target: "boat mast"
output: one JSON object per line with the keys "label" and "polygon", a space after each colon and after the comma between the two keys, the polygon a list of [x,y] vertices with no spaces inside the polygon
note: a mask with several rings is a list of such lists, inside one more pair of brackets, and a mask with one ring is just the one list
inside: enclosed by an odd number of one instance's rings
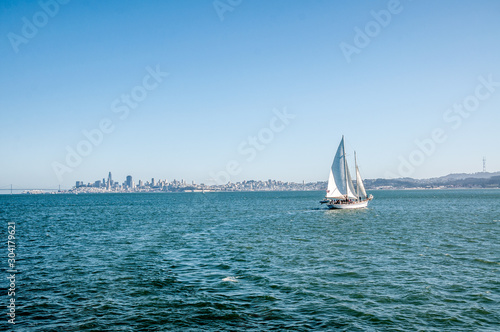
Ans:
{"label": "boat mast", "polygon": [[358,201],[359,199],[359,188],[358,169],[357,163],[356,152],[354,151],[355,164],[356,178],[356,194]]}
{"label": "boat mast", "polygon": [[343,150],[344,164],[345,179],[346,187],[346,202],[348,199],[348,183],[347,170],[346,153],[345,149],[344,134],[342,137]]}

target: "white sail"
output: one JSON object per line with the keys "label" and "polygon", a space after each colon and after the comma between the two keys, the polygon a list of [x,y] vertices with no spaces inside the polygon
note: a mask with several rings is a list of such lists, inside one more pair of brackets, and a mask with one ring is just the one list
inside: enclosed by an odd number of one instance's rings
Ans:
{"label": "white sail", "polygon": [[334,178],[332,168],[333,170],[333,165],[331,170],[330,168],[330,173],[329,175],[327,191],[326,196],[328,198],[338,198],[342,197],[342,193],[340,192],[338,186],[337,188],[336,182]]}
{"label": "white sail", "polygon": [[345,163],[347,175],[347,181],[348,185],[347,192],[348,198],[356,199],[357,197],[352,180],[348,166],[346,161]]}
{"label": "white sail", "polygon": [[356,174],[357,192],[359,196],[361,199],[365,199],[367,196],[367,195],[358,167],[356,167]]}
{"label": "white sail", "polygon": [[342,199],[347,197],[354,199],[356,198],[355,191],[352,182],[346,159],[344,143],[343,137],[339,146],[333,161],[329,176],[326,198],[338,198]]}

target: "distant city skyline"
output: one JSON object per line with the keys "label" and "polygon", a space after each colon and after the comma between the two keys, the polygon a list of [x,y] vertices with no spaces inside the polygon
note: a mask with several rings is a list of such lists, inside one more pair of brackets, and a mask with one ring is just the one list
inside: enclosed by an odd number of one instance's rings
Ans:
{"label": "distant city skyline", "polygon": [[[327,186],[327,181],[301,182],[282,181],[273,179],[263,180],[246,180],[221,184],[213,184],[197,183],[193,181],[189,183],[183,179],[179,180],[158,179],[152,178],[143,182],[141,178],[136,182],[130,174],[123,182],[113,180],[111,171],[106,179],[87,182],[77,180],[73,188],[19,188],[15,187],[5,188],[0,188],[0,194],[33,194],[56,193],[67,194],[90,193],[141,193],[164,192],[223,192],[256,191],[324,191]],[[451,174],[442,177],[423,179],[402,178],[398,179],[364,179],[365,188],[369,190],[404,189],[453,189],[457,188],[494,189],[500,188],[500,172],[488,172],[484,171],[470,174],[462,173]]]}
{"label": "distant city skyline", "polygon": [[[189,182],[183,179],[178,180],[158,179],[153,178],[145,181],[141,179],[135,181],[133,176],[127,175],[124,182],[113,180],[111,170],[107,179],[86,181],[80,180],[76,181],[74,186],[53,188],[39,188],[27,186],[22,188],[11,185],[0,187],[0,194],[20,193],[28,191],[39,190],[47,192],[54,191],[69,192],[86,192],[90,193],[105,192],[147,192],[151,190],[156,191],[198,191],[209,190],[224,191],[283,190],[317,190],[321,191],[326,189],[327,181],[323,180],[307,182],[303,180],[298,182],[273,179],[262,180],[248,179],[240,181],[214,184],[198,183],[193,180]],[[457,185],[455,181],[459,180],[458,184],[460,187],[460,181],[465,180],[463,183],[471,188],[475,185],[484,185],[496,188],[500,172],[486,172],[483,167],[483,172],[446,174],[446,176],[423,179],[402,178],[393,180],[381,178],[371,179],[364,179],[366,189],[387,189],[387,184],[396,184],[403,185],[410,184],[418,187],[445,183],[449,189]],[[482,183],[469,179],[480,179],[489,181]],[[353,177],[354,183],[357,178]]]}
{"label": "distant city skyline", "polygon": [[484,157],[487,171],[500,171],[498,148],[500,115],[500,45],[498,41],[500,2],[492,0],[454,2],[450,0],[436,2],[403,0],[350,2],[265,0],[230,2],[221,7],[210,1],[150,1],[142,3],[131,1],[73,1],[43,0],[35,2],[4,1],[0,6],[0,72],[0,123],[0,187],[69,188],[86,179],[100,179],[112,169],[114,179],[126,179],[127,174],[136,179],[184,179],[201,183],[240,182],[248,179],[299,182],[326,181],[336,147],[344,134],[351,167],[355,150],[364,179],[405,177],[428,178],[455,173],[482,172]]}

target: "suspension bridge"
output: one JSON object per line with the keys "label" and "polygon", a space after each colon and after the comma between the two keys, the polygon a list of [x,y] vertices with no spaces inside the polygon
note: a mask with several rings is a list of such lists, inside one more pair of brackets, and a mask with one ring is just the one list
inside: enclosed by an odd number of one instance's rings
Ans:
{"label": "suspension bridge", "polygon": [[19,188],[15,187],[12,185],[6,185],[8,186],[4,186],[0,187],[0,192],[4,192],[6,191],[11,193],[12,195],[14,192],[25,191],[61,191],[61,187],[60,185],[55,188]]}

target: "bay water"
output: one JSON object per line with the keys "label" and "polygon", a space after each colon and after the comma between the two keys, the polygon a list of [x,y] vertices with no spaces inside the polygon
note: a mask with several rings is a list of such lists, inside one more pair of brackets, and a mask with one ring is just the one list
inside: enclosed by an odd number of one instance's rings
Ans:
{"label": "bay water", "polygon": [[[500,190],[408,190],[404,191],[371,191],[375,198],[366,210],[330,210],[319,204],[324,192],[274,192],[45,195],[0,195],[0,218],[2,222],[2,241],[1,312],[0,330],[31,331],[295,331],[499,331],[500,325]],[[15,305],[15,325],[8,322],[9,276],[7,239],[9,223],[15,224]]]}

